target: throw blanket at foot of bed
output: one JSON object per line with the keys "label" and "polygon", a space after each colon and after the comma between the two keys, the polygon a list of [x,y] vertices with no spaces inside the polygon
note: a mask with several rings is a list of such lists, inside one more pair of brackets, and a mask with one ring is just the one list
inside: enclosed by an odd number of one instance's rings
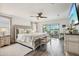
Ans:
{"label": "throw blanket at foot of bed", "polygon": [[12,45],[0,48],[0,56],[23,56],[32,51],[33,50],[29,48],[21,45],[17,43],[16,44],[12,44]]}

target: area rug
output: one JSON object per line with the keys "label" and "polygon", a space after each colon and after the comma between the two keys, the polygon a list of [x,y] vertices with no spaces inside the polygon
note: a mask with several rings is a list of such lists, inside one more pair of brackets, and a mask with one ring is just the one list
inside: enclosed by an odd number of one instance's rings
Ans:
{"label": "area rug", "polygon": [[24,46],[17,43],[16,44],[12,44],[12,45],[0,48],[0,56],[23,56],[27,54],[33,50],[29,48]]}

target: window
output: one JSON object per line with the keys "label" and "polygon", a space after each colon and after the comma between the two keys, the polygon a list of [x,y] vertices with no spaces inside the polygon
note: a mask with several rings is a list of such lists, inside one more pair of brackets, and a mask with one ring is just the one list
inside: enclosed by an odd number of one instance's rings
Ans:
{"label": "window", "polygon": [[60,28],[60,24],[46,24],[44,25],[43,26],[43,32],[45,32],[52,36],[57,35],[59,35]]}

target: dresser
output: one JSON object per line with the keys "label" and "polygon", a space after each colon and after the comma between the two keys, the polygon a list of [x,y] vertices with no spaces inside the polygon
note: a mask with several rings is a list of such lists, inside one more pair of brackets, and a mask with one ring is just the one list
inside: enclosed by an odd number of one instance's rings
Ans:
{"label": "dresser", "polygon": [[10,45],[10,35],[5,35],[7,36],[0,36],[0,47],[2,47],[6,45]]}
{"label": "dresser", "polygon": [[65,55],[73,54],[74,55],[79,55],[79,34],[66,34],[64,37],[64,49]]}

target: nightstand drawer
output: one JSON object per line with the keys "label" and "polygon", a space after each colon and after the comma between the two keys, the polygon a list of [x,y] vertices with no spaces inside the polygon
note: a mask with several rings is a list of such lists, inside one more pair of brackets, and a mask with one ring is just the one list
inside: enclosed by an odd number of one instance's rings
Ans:
{"label": "nightstand drawer", "polygon": [[10,37],[5,37],[4,40],[5,45],[9,45],[10,43]]}
{"label": "nightstand drawer", "polygon": [[4,40],[2,39],[0,39],[0,47],[4,46]]}
{"label": "nightstand drawer", "polygon": [[0,47],[4,46],[5,45],[9,45],[10,43],[10,35],[6,35],[8,36],[4,36],[0,37]]}

